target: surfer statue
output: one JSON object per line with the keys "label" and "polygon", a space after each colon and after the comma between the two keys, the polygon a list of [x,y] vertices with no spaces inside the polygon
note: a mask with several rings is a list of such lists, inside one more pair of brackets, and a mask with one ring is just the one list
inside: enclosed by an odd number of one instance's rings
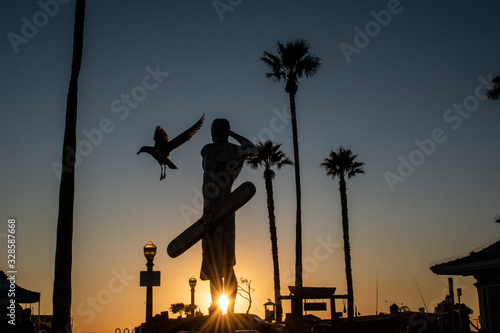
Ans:
{"label": "surfer statue", "polygon": [[[229,121],[225,119],[216,119],[213,123],[211,129],[213,143],[206,145],[201,152],[203,159],[203,191],[204,205],[202,218],[205,231],[205,236],[202,240],[203,258],[201,270],[201,280],[210,280],[210,286],[212,305],[214,306],[221,296],[225,294],[228,300],[227,313],[234,313],[234,302],[236,297],[238,285],[233,267],[236,263],[235,256],[235,217],[234,213],[223,219],[217,227],[213,227],[213,221],[212,208],[224,202],[226,197],[231,193],[231,187],[241,170],[246,158],[257,154],[257,149],[249,140],[231,131]],[[228,142],[229,135],[242,145],[240,146]]]}
{"label": "surfer statue", "polygon": [[[234,308],[238,285],[233,267],[236,263],[235,256],[235,211],[245,204],[255,194],[255,186],[249,182],[244,183],[232,192],[232,185],[239,174],[246,159],[257,154],[257,148],[247,139],[231,131],[229,121],[225,119],[215,119],[212,124],[211,131],[213,142],[204,146],[201,152],[203,160],[203,186],[202,190],[204,202],[203,217],[190,227],[170,243],[167,250],[171,257],[176,257],[193,245],[201,238],[203,254],[200,279],[210,281],[211,300],[213,309],[218,307],[218,300],[223,294],[228,298],[227,313],[234,313]],[[239,145],[228,142],[230,136],[239,143]]]}

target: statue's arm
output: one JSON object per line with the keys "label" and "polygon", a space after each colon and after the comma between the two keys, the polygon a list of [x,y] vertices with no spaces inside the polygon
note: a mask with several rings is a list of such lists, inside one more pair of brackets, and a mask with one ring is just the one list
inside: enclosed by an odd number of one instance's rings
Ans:
{"label": "statue's arm", "polygon": [[257,155],[258,151],[256,147],[252,142],[240,135],[232,131],[230,131],[230,136],[234,138],[241,146],[239,150],[243,158],[244,157],[248,157]]}

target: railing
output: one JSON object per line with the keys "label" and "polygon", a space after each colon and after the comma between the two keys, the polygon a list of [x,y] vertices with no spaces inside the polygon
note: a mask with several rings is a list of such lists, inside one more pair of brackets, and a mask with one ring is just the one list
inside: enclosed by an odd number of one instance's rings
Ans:
{"label": "railing", "polygon": [[[130,333],[130,332],[128,328],[124,328],[126,329],[123,329],[123,333]],[[121,329],[120,328],[116,328],[115,331],[115,333],[121,333]],[[135,328],[133,328],[132,331],[132,333],[135,333]]]}

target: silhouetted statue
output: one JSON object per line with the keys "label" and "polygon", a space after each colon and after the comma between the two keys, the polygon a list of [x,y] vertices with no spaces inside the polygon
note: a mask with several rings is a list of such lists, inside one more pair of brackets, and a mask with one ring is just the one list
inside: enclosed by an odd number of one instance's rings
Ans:
{"label": "silhouetted statue", "polygon": [[[203,159],[203,191],[204,204],[202,221],[205,229],[205,235],[202,240],[203,258],[201,270],[201,279],[210,281],[212,305],[216,304],[220,296],[224,293],[228,299],[227,313],[233,313],[238,284],[236,278],[233,267],[236,263],[235,256],[235,217],[234,213],[227,215],[216,227],[214,223],[213,208],[222,204],[231,193],[232,184],[239,174],[247,158],[257,154],[257,148],[247,139],[231,131],[229,121],[225,119],[215,119],[211,129],[213,143],[206,145],[201,152]],[[241,146],[227,142],[229,137],[234,138]]]}
{"label": "silhouetted statue", "polygon": [[[247,139],[231,131],[229,122],[225,119],[215,119],[212,125],[212,137],[213,143],[206,145],[201,152],[203,159],[203,191],[204,204],[202,217],[169,243],[167,250],[169,256],[173,258],[177,257],[186,251],[200,240],[202,240],[203,258],[201,273],[201,280],[210,280],[212,306],[216,307],[220,296],[224,293],[229,299],[228,312],[234,312],[234,302],[237,292],[237,283],[233,268],[235,264],[235,212],[252,198],[256,190],[254,185],[250,182],[245,182],[233,191],[231,191],[232,184],[239,174],[246,159],[257,154],[257,148]],[[234,138],[240,145],[233,144],[228,142],[229,137]]]}
{"label": "silhouetted statue", "polygon": [[156,159],[161,166],[161,175],[160,180],[164,179],[166,175],[166,168],[167,166],[172,169],[178,169],[168,158],[171,151],[188,141],[193,137],[202,126],[204,119],[204,115],[194,125],[170,141],[166,132],[159,126],[157,126],[154,135],[155,144],[153,147],[149,146],[143,146],[137,154],[144,152],[148,153]]}

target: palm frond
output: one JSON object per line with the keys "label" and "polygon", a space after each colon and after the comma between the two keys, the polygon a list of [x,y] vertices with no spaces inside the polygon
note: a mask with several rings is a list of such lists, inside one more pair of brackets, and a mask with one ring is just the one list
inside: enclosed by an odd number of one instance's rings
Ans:
{"label": "palm frond", "polygon": [[253,169],[257,169],[262,166],[261,162],[262,161],[255,157],[252,157],[246,161],[247,165],[248,165]]}
{"label": "palm frond", "polygon": [[261,61],[262,61],[268,65],[268,66],[271,71],[265,74],[265,77],[269,79],[273,79],[274,81],[278,82],[285,79],[286,75],[282,70],[282,67],[280,58],[270,52],[264,51],[264,55],[261,57]]}
{"label": "palm frond", "polygon": [[265,169],[272,171],[271,176],[274,177],[274,171],[271,170],[272,167],[277,167],[275,168],[281,169],[283,166],[293,164],[293,161],[289,160],[285,153],[281,149],[281,144],[274,144],[271,140],[267,140],[263,143],[259,141],[257,144],[257,148],[258,152],[257,155],[249,159],[247,163],[252,169],[256,169],[260,167],[265,167]]}
{"label": "palm frond", "polygon": [[347,175],[348,178],[352,178],[358,174],[365,174],[363,169],[364,163],[356,161],[357,155],[353,154],[351,150],[342,148],[341,145],[336,152],[332,150],[330,152],[329,158],[325,158],[324,162],[319,165],[325,168],[327,176],[331,176],[332,178],[339,177],[342,175]]}
{"label": "palm frond", "polygon": [[486,97],[489,99],[494,100],[498,100],[500,97],[500,85],[499,87],[495,87],[487,91],[486,92]]}
{"label": "palm frond", "polygon": [[489,99],[494,100],[498,100],[500,97],[500,89],[498,88],[493,88],[495,89],[488,90],[486,93],[486,97]]}
{"label": "palm frond", "polygon": [[491,81],[492,87],[490,90],[486,91],[486,94],[485,94],[488,99],[494,100],[498,100],[500,97],[500,76],[495,76]]}
{"label": "palm frond", "polygon": [[302,77],[304,74],[306,77],[310,77],[314,76],[321,67],[321,59],[318,57],[312,56],[309,56],[305,57],[297,63],[296,70],[298,77]]}
{"label": "palm frond", "polygon": [[278,53],[278,55],[279,53],[281,57],[284,51],[284,46],[278,39],[276,42],[276,49]]}
{"label": "palm frond", "polygon": [[321,67],[321,59],[310,53],[311,44],[306,40],[304,39],[294,39],[283,44],[277,40],[276,45],[276,55],[265,50],[261,60],[267,64],[271,71],[265,74],[265,78],[272,79],[276,82],[287,81],[286,91],[290,92],[294,91],[297,85],[298,79],[304,76],[309,77],[314,76]]}
{"label": "palm frond", "polygon": [[303,58],[307,56],[311,47],[310,43],[307,40],[303,39],[296,39],[291,41],[286,44],[286,50],[288,54],[289,57],[298,60]]}

